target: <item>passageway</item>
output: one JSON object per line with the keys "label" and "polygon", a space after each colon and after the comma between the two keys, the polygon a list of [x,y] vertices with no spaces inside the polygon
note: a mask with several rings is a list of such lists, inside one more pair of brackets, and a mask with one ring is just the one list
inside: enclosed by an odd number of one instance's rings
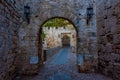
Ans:
{"label": "passageway", "polygon": [[[113,80],[120,80],[120,0],[0,0],[0,80]],[[50,53],[47,56],[46,53]]]}
{"label": "passageway", "polygon": [[68,52],[69,54],[69,49],[66,47],[62,49],[61,50],[55,57],[52,61],[51,64],[56,65],[58,65],[65,64],[67,60]]}
{"label": "passageway", "polygon": [[38,75],[32,76],[24,76],[22,80],[112,80],[108,78],[99,74],[91,73],[86,73],[88,74],[82,73],[78,73],[76,65],[76,54],[74,53],[72,53],[71,48],[67,47],[62,48],[56,55],[55,55],[47,61],[45,65],[41,68]]}

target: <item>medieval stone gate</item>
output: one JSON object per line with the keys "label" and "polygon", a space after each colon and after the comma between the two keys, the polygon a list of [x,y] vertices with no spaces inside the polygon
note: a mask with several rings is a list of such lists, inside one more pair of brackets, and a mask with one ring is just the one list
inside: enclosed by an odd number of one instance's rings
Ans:
{"label": "medieval stone gate", "polygon": [[[39,30],[38,30],[38,33],[36,38],[38,43],[37,45],[39,46],[37,47],[38,48],[38,55],[37,56],[39,57],[39,61],[38,61],[38,64],[40,64],[40,65],[43,64],[44,61],[43,60],[44,60],[44,57],[43,57],[44,53],[43,53],[43,48],[41,43],[42,43],[42,35],[41,35],[43,30],[42,30],[43,25],[48,21],[55,18],[62,18],[62,19],[68,20],[73,25],[76,32],[76,37],[78,35],[78,32],[77,29],[74,23],[70,20],[67,18],[59,16],[51,17],[51,18],[49,18],[43,22],[40,27],[38,27]],[[77,42],[76,42],[77,45]],[[77,61],[76,61],[77,62]],[[76,64],[77,64],[77,63]]]}
{"label": "medieval stone gate", "polygon": [[64,46],[68,47],[66,46],[70,47],[70,34],[72,33],[63,33],[62,36],[63,34],[62,41],[62,47],[66,47]]}
{"label": "medieval stone gate", "polygon": [[[94,14],[91,21],[88,22],[91,24],[86,24],[87,19],[86,12],[86,8],[90,7],[88,3],[90,3],[91,5],[91,2],[89,2],[85,4],[84,5],[80,2],[78,1],[61,1],[61,3],[60,4],[57,0],[56,2],[52,1],[45,1],[47,0],[41,1],[37,0],[35,1],[33,0],[19,1],[15,3],[13,1],[12,3],[8,1],[7,3],[9,4],[10,3],[12,5],[7,5],[5,1],[2,0],[1,4],[3,5],[3,10],[5,6],[10,6],[12,7],[14,12],[14,8],[15,6],[15,10],[19,12],[17,13],[20,15],[16,16],[19,18],[19,26],[17,29],[17,33],[19,34],[15,35],[20,38],[17,38],[18,44],[15,45],[19,47],[15,48],[16,49],[18,54],[15,54],[17,57],[18,62],[15,65],[20,72],[18,73],[29,74],[37,73],[40,66],[41,66],[42,62],[42,46],[41,39],[42,25],[48,20],[56,17],[60,17],[69,21],[73,24],[76,30],[77,34],[77,53],[82,53],[82,54],[86,53],[86,54],[90,52],[84,50],[88,48],[88,46],[87,45],[90,40],[91,39],[89,38],[94,36],[89,36],[88,33],[92,32],[96,33],[96,25],[95,21],[96,21],[95,16]],[[29,16],[26,15],[24,11],[25,6],[29,6],[26,8],[30,8],[30,11]],[[92,6],[95,13],[95,4],[92,2],[93,5]],[[96,51],[91,54],[92,55],[96,55]],[[27,19],[31,19],[29,21],[29,24]],[[97,44],[94,42],[92,42],[92,44]],[[7,7],[8,11],[10,9]],[[83,1],[81,2],[83,3],[85,2]],[[92,41],[96,41],[96,38],[95,40]],[[81,5],[81,6],[79,5],[80,3]],[[77,9],[81,8],[80,9],[80,10]],[[94,30],[91,29],[94,28]],[[15,18],[17,17],[12,17]],[[12,13],[11,14],[12,16]],[[85,45],[87,46],[84,46]]]}
{"label": "medieval stone gate", "polygon": [[[96,0],[63,0],[59,1],[53,0],[22,0],[18,1],[10,0],[0,0],[0,34],[1,32],[0,39],[0,57],[1,61],[0,62],[3,65],[0,65],[2,75],[0,75],[1,80],[2,79],[7,79],[7,77],[10,77],[15,75],[16,71],[20,71],[20,73],[26,74],[30,74],[37,73],[38,69],[41,65],[42,64],[41,49],[41,40],[40,36],[42,28],[41,26],[48,20],[55,17],[61,17],[66,19],[72,22],[74,25],[76,29],[77,33],[77,53],[80,54],[84,54],[86,62],[84,63],[88,63],[91,59],[94,63],[94,60],[98,60],[99,64],[98,66],[99,70],[105,69],[101,72],[109,76],[111,76],[111,75],[117,79],[119,79],[119,75],[115,75],[120,72],[119,68],[120,64],[120,60],[119,56],[120,50],[119,45],[120,41],[119,38],[120,34],[119,23],[119,11],[120,5],[119,7],[120,1],[118,0],[100,0],[102,1]],[[24,10],[25,6],[28,6],[30,9],[29,17],[25,15]],[[93,10],[93,12],[92,17],[88,15],[87,14],[87,10],[91,10],[89,9]],[[29,23],[27,23],[27,19],[31,19]],[[96,46],[98,46],[98,49],[96,49]],[[97,39],[98,37],[98,41],[97,43]],[[114,59],[112,58],[114,55]],[[108,73],[112,72],[112,74]],[[95,34],[98,33],[98,35]],[[96,54],[99,53],[99,55]],[[88,56],[90,56],[90,60],[89,57]],[[96,12],[97,9],[97,14]]]}
{"label": "medieval stone gate", "polygon": [[[90,21],[91,24],[86,24],[86,18],[87,20],[86,14],[87,13],[83,11],[86,10],[87,7],[89,7],[89,4],[83,5],[82,6],[81,11],[75,10],[80,7],[79,6],[75,6],[79,4],[80,3],[74,4],[73,5],[74,1],[73,3],[64,1],[65,2],[59,3],[52,1],[48,2],[44,1],[41,2],[37,1],[36,2],[28,1],[27,3],[27,1],[24,3],[29,4],[27,5],[31,7],[31,13],[30,22],[31,23],[27,24],[27,21],[22,24],[19,30],[21,33],[19,35],[21,39],[20,42],[21,53],[26,53],[23,55],[21,55],[21,57],[26,56],[23,61],[22,63],[25,63],[25,67],[24,65],[21,71],[23,70],[24,73],[24,70],[26,74],[26,68],[29,73],[30,73],[30,70],[32,74],[33,72],[33,71],[37,70],[39,64],[42,64],[42,55],[41,53],[42,49],[41,38],[40,36],[42,31],[42,27],[41,27],[44,23],[50,19],[57,17],[59,18],[60,17],[69,21],[73,24],[77,32],[77,53],[82,53],[82,54],[86,53],[86,55],[89,54],[89,51],[84,51],[87,50],[88,46],[87,45],[90,40],[90,37],[94,37],[92,35],[88,36],[89,33],[92,32],[96,33],[96,23],[94,23],[95,21],[95,15],[93,16],[93,20]],[[93,57],[97,55],[95,49],[96,39],[94,39],[92,43],[94,48],[94,50],[92,54],[90,54],[94,56]],[[35,66],[34,62],[33,64],[29,64],[32,63],[29,61],[35,58],[38,59],[38,62]],[[93,8],[95,8],[94,6],[95,6],[93,2],[92,5],[93,3]],[[32,6],[36,6],[37,7],[32,7]],[[66,4],[66,5],[63,4],[67,3]],[[91,29],[94,28],[94,30]]]}

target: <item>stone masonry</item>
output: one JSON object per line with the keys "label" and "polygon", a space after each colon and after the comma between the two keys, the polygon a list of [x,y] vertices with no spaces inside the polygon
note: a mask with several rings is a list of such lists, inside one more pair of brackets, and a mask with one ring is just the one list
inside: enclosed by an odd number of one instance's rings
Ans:
{"label": "stone masonry", "polygon": [[[23,22],[19,30],[19,52],[21,53],[20,57],[22,58],[21,64],[22,62],[21,72],[25,74],[36,73],[38,69],[39,66],[37,65],[41,65],[43,62],[42,54],[43,56],[42,49],[42,41],[41,37],[42,27],[45,22],[50,19],[57,18],[62,18],[71,21],[75,28],[77,33],[77,49],[79,54],[84,54],[86,59],[86,61],[88,64],[90,60],[97,62],[96,59],[97,59],[96,44],[96,18],[95,14],[96,14],[95,2],[92,0],[22,0],[25,2],[20,6],[24,6],[23,7],[26,5],[30,6],[31,15],[30,16],[30,23],[28,24],[25,18],[24,14],[24,10],[25,9],[21,8],[20,11],[23,17],[22,20]],[[87,9],[90,5],[92,6],[94,10],[94,14],[92,18],[89,23],[90,24],[86,24],[87,19],[86,15],[86,11]],[[39,58],[39,60],[37,64],[30,64],[31,58],[32,57],[36,57],[36,59]],[[76,64],[78,64],[77,62],[76,60]],[[97,63],[93,64],[96,65],[96,64]],[[95,35],[93,35],[94,33]],[[90,55],[91,57],[89,57]],[[92,59],[90,58],[92,57]]]}
{"label": "stone masonry", "polygon": [[[97,68],[99,72],[104,74],[104,75],[112,77],[115,80],[120,80],[120,0],[0,0],[0,80],[12,80],[18,73],[23,74],[27,74],[29,75],[38,73],[40,67],[42,67],[44,59],[43,56],[42,38],[41,36],[43,24],[50,19],[57,18],[62,18],[67,20],[71,22],[74,26],[76,30],[77,36],[76,35],[77,43],[77,47],[76,45],[77,51],[77,57],[78,59],[78,54],[83,54],[84,56],[84,64],[83,68],[84,70],[84,66],[87,70],[95,71],[91,68]],[[88,25],[87,23],[88,17],[87,19],[86,11],[89,6],[93,7],[93,11],[94,13]],[[27,6],[26,5],[30,6],[30,22],[28,25],[24,12],[24,6]],[[75,64],[78,64],[77,60]],[[36,59],[35,61],[33,60]]]}
{"label": "stone masonry", "polygon": [[18,51],[18,36],[19,20],[20,16],[19,15],[15,9],[14,5],[9,3],[10,2],[6,2],[5,0],[0,0],[0,80],[11,80],[15,75],[17,69],[16,64],[17,66],[16,62]]}
{"label": "stone masonry", "polygon": [[97,24],[98,40],[98,54],[99,56],[98,61],[99,59],[98,67],[99,71],[106,75],[111,77],[115,80],[120,80],[120,0],[97,0]]}

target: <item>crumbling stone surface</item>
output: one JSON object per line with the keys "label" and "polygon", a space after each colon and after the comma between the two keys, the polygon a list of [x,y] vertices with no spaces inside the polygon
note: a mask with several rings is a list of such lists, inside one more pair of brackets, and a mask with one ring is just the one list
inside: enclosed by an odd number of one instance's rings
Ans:
{"label": "crumbling stone surface", "polygon": [[119,71],[120,65],[120,25],[119,21],[120,22],[119,18],[120,14],[120,0],[100,0],[102,1],[97,0],[97,24],[98,32],[97,30],[98,34],[98,47],[99,59],[98,57],[99,62],[98,67],[99,67],[99,71],[106,75],[111,77],[115,80],[120,80],[120,69]]}
{"label": "crumbling stone surface", "polygon": [[16,71],[16,57],[18,53],[18,36],[19,20],[19,14],[14,10],[16,9],[14,9],[12,4],[10,5],[5,1],[4,0],[0,0],[0,80],[8,80],[12,79],[15,75]]}
{"label": "crumbling stone surface", "polygon": [[[95,61],[97,57],[96,38],[96,11],[95,2],[92,0],[43,0],[0,0],[0,54],[0,64],[0,70],[1,72],[0,79],[4,80],[9,79],[13,77],[16,70],[16,68],[21,72],[19,73],[28,74],[33,74],[38,72],[38,69],[41,64],[43,64],[43,59],[42,55],[43,55],[41,34],[42,32],[42,25],[48,20],[55,17],[60,17],[66,19],[70,21],[74,24],[77,34],[76,39],[77,37],[77,46],[76,48],[79,54],[80,53],[85,54],[86,58],[88,56],[92,56]],[[86,11],[87,9],[91,4],[94,10],[94,14],[89,22],[89,24],[86,24],[87,20]],[[26,6],[26,5],[30,6],[30,22],[28,25],[24,11],[24,6]],[[104,30],[104,28],[102,25],[104,32],[100,35],[104,35],[109,32],[108,27]],[[104,36],[103,41],[104,39],[104,44],[105,44],[106,39],[107,40],[106,36]],[[101,46],[100,50],[102,47],[104,50],[104,45],[102,45]],[[89,59],[88,61],[92,59],[88,57],[87,59]],[[36,61],[34,62],[33,58],[34,59],[35,57]],[[19,15],[17,12],[20,12],[20,17]],[[118,52],[118,49],[114,51]],[[101,29],[101,33],[102,31],[101,27],[99,27]],[[114,29],[115,30],[119,31],[120,30]],[[106,23],[102,23],[103,25]],[[101,43],[103,43],[102,40]],[[113,33],[115,32],[114,30]]]}

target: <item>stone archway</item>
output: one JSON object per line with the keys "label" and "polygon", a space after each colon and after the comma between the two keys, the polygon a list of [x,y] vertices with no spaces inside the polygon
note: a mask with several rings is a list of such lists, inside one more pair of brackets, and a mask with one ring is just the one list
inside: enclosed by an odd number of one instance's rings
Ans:
{"label": "stone archway", "polygon": [[[87,53],[87,47],[83,45],[87,45],[87,41],[89,41],[87,35],[87,34],[90,29],[95,28],[95,24],[87,25],[86,24],[86,13],[83,11],[85,11],[87,6],[85,5],[84,4],[82,8],[79,12],[74,6],[76,6],[70,2],[65,2],[72,5],[65,5],[61,3],[59,3],[61,4],[52,2],[50,3],[45,1],[39,3],[34,1],[33,0],[32,5],[28,5],[33,9],[30,10],[34,13],[31,13],[30,22],[30,24],[28,24],[24,21],[21,26],[19,30],[19,39],[20,37],[19,44],[20,42],[19,47],[20,47],[19,52],[25,54],[20,54],[22,58],[21,59],[22,70],[24,70],[21,72],[29,73],[29,72],[33,73],[37,71],[39,66],[38,65],[42,62],[40,62],[42,58],[40,53],[41,53],[42,42],[40,41],[41,39],[39,35],[41,34],[42,30],[42,25],[47,21],[50,19],[57,17],[60,17],[65,19],[71,22],[74,26],[76,30],[77,34],[77,48],[79,49],[75,50],[79,53]],[[34,56],[36,57],[40,57],[37,64],[37,62],[36,62],[33,64],[30,63],[31,57],[32,55],[34,60]],[[94,20],[90,22],[93,22],[93,24],[95,20]],[[81,44],[81,43],[85,43],[86,44]],[[80,14],[78,13],[82,13],[82,15]],[[92,30],[94,31],[96,29]],[[22,63],[26,63],[24,64],[22,64]],[[62,6],[57,6],[60,5]],[[37,7],[32,7],[35,6]],[[95,18],[94,16],[93,18]]]}
{"label": "stone archway", "polygon": [[[39,64],[42,65],[44,61],[44,56],[42,48],[42,35],[41,37],[42,32],[42,28],[45,23],[50,20],[56,18],[61,18],[69,21],[73,26],[76,32],[76,51],[75,49],[76,53],[76,57],[77,56],[77,52],[78,46],[77,45],[78,43],[77,42],[78,30],[74,23],[70,20],[68,18],[62,17],[60,17],[56,16],[58,17],[53,17],[46,20],[41,24],[39,29],[38,36],[39,41],[38,42],[38,52],[39,60]],[[76,59],[76,63],[77,65],[77,61]],[[70,45],[69,44],[69,46],[70,46]]]}
{"label": "stone archway", "polygon": [[[38,69],[39,65],[43,64],[43,60],[42,56],[43,56],[41,53],[42,49],[41,51],[42,47],[42,43],[40,35],[42,32],[42,26],[45,22],[49,20],[57,17],[58,18],[62,18],[66,20],[67,20],[73,24],[76,31],[77,32],[76,36],[78,39],[79,25],[81,23],[77,22],[80,21],[80,17],[76,17],[78,16],[72,13],[73,12],[69,13],[71,12],[66,12],[66,10],[62,11],[62,13],[55,14],[57,13],[53,10],[50,11],[53,13],[49,13],[47,10],[45,11],[42,13],[41,13],[37,11],[35,12],[37,13],[31,16],[30,24],[28,24],[25,22],[22,24],[19,30],[20,34],[19,35],[21,40],[20,41],[21,45],[20,43],[20,53],[24,53],[25,54],[21,54],[22,59],[21,62],[21,63],[25,63],[26,64],[21,64],[22,66],[21,71],[26,74],[32,74],[38,72]],[[35,58],[36,60],[36,62],[32,62],[31,64],[32,59],[34,61]],[[78,51],[76,47],[76,52]],[[78,43],[75,44],[78,46]]]}
{"label": "stone archway", "polygon": [[70,37],[68,32],[68,34],[66,33],[67,34],[63,33],[62,42],[62,47],[70,47]]}
{"label": "stone archway", "polygon": [[[2,53],[5,52],[4,56],[2,56],[3,60],[7,66],[4,68],[6,72],[2,75],[6,77],[4,78],[9,78],[4,75],[8,73],[10,77],[12,73],[12,70],[14,73],[15,68],[19,66],[21,72],[25,73],[30,74],[36,73],[39,69],[38,69],[40,62],[42,59],[42,44],[40,35],[42,31],[42,27],[41,26],[48,20],[57,16],[61,17],[70,21],[73,23],[75,28],[77,32],[77,48],[79,48],[80,49],[76,51],[80,54],[85,54],[85,59],[86,59],[84,63],[88,64],[93,63],[92,66],[96,68],[97,62],[96,60],[98,59],[99,65],[100,70],[105,68],[105,72],[103,71],[106,75],[110,72],[114,72],[115,73],[113,77],[117,77],[116,74],[118,71],[117,67],[119,67],[119,60],[113,60],[112,62],[116,61],[115,65],[113,62],[112,66],[115,66],[114,71],[108,71],[108,67],[112,68],[110,64],[110,66],[104,66],[104,63],[106,63],[106,59],[107,58],[103,59],[108,54],[106,53],[111,53],[111,50],[107,50],[106,47],[111,47],[108,49],[111,49],[113,44],[114,51],[113,49],[112,53],[113,52],[108,58],[109,60],[109,57],[113,56],[117,59],[119,58],[117,53],[119,53],[118,49],[119,45],[118,47],[119,40],[116,40],[116,37],[119,37],[118,26],[115,27],[111,27],[112,31],[108,28],[112,18],[116,19],[116,18],[120,16],[116,15],[120,12],[116,12],[111,16],[110,21],[106,22],[108,18],[104,18],[104,14],[101,16],[101,12],[103,13],[106,4],[110,4],[107,7],[109,8],[104,11],[109,10],[113,8],[109,7],[112,2],[108,0],[104,2],[104,1],[99,4],[99,1],[91,0],[87,1],[83,0],[74,0],[76,1],[70,0],[60,0],[62,1],[56,0],[23,0],[16,2],[12,1],[12,3],[8,1],[1,0],[0,3],[2,7],[1,11],[3,12],[2,15],[1,15],[3,19],[1,20],[2,24],[1,29],[2,35],[5,39],[6,43],[3,42],[1,49],[5,47],[6,50],[2,49]],[[30,6],[31,11],[30,24],[27,24],[25,18],[23,7],[23,6],[27,5]],[[86,24],[87,17],[86,15],[86,11],[90,6],[93,7],[94,13],[92,19],[88,22],[90,22],[90,24]],[[116,10],[120,7],[117,4],[120,2],[117,2],[111,6],[116,7],[115,10]],[[97,36],[95,35],[97,27],[98,29],[98,34]],[[99,9],[100,8],[102,3],[103,5],[102,9]],[[117,20],[118,25],[119,23],[119,17]],[[98,11],[101,11],[96,13],[96,9],[96,7]],[[104,53],[106,52],[105,56],[103,57],[103,53]],[[8,27],[11,29],[5,30],[8,29],[4,27]],[[9,60],[7,63],[11,63],[10,64],[6,64],[7,60]],[[98,22],[97,26],[96,28],[96,21]],[[97,51],[96,45],[97,46],[99,46]],[[86,68],[89,68],[88,65],[86,65]],[[12,16],[11,13],[14,14],[12,13],[16,14]],[[96,36],[97,38],[98,36],[98,44],[97,41]],[[98,51],[99,55],[97,57],[97,53]],[[107,61],[107,63],[112,63],[109,61]],[[17,3],[19,5],[13,5]],[[97,13],[97,21],[96,19],[96,15]],[[15,66],[11,66],[13,63],[14,65]],[[102,24],[100,23],[105,23],[106,24]],[[4,12],[5,14],[4,16],[3,14]],[[110,15],[108,14],[106,13],[106,15]],[[16,62],[17,60],[17,64],[16,66]],[[101,67],[101,66],[101,65],[105,67]],[[98,18],[103,17],[100,19]],[[14,62],[16,59],[15,64]],[[19,9],[16,8],[19,7]],[[108,25],[106,25],[107,22]],[[5,6],[10,6],[8,7]],[[115,23],[117,22],[112,22]],[[103,27],[100,26],[102,25]]]}

